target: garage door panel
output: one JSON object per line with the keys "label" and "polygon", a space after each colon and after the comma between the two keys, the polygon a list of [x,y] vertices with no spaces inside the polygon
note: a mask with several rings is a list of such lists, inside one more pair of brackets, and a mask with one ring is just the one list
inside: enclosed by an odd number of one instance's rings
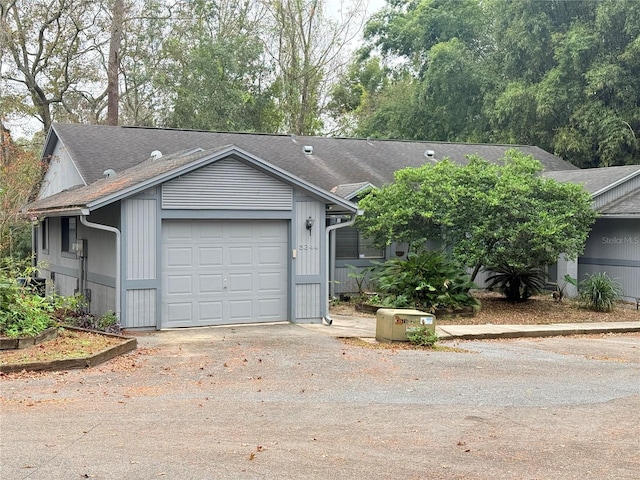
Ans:
{"label": "garage door panel", "polygon": [[241,293],[248,294],[252,293],[253,289],[253,275],[250,273],[246,273],[242,274],[229,274],[228,287],[229,293],[232,294]]}
{"label": "garage door panel", "polygon": [[221,224],[215,223],[207,222],[199,225],[197,230],[198,236],[201,240],[219,240],[223,238],[223,229]]}
{"label": "garage door panel", "polygon": [[262,266],[266,266],[279,265],[281,262],[283,257],[286,258],[286,247],[275,245],[277,246],[258,246],[257,249],[258,253],[257,257],[257,261],[258,265]]}
{"label": "garage door panel", "polygon": [[192,224],[188,222],[182,222],[172,225],[171,229],[165,233],[168,240],[178,241],[182,241],[189,240],[193,237]]}
{"label": "garage door panel", "polygon": [[241,300],[229,300],[230,313],[230,319],[235,322],[241,322],[243,323],[252,321],[253,317],[252,300],[248,299]]}
{"label": "garage door panel", "polygon": [[202,294],[218,294],[222,293],[223,289],[223,276],[220,274],[202,274],[198,276],[199,284],[199,292]]}
{"label": "garage door panel", "polygon": [[172,323],[174,327],[181,323],[186,325],[191,324],[193,316],[192,306],[192,302],[188,302],[182,303],[173,302],[168,305],[167,312],[167,321]]}
{"label": "garage door panel", "polygon": [[258,300],[258,307],[261,317],[265,319],[270,319],[274,321],[279,320],[280,311],[279,300],[278,298],[264,299]]}
{"label": "garage door panel", "polygon": [[206,301],[198,303],[199,311],[199,318],[201,323],[204,324],[219,323],[223,318],[223,301],[212,301],[208,302]]}
{"label": "garage door panel", "polygon": [[264,293],[282,292],[286,290],[286,280],[281,272],[259,272],[258,275],[258,288],[259,292]]}
{"label": "garage door panel", "polygon": [[279,224],[274,222],[274,223],[267,224],[263,225],[260,229],[256,231],[256,239],[262,241],[276,241],[274,242],[282,241],[282,231]]}
{"label": "garage door panel", "polygon": [[229,266],[249,266],[253,265],[253,251],[252,247],[248,246],[242,247],[229,247]]}
{"label": "garage door panel", "polygon": [[225,225],[226,229],[226,236],[230,239],[234,241],[249,240],[249,241],[253,239],[253,226],[250,222],[246,222],[241,224],[229,224]]}
{"label": "garage door panel", "polygon": [[190,266],[193,264],[192,253],[192,249],[183,247],[172,247],[167,250],[167,267],[181,267]]}
{"label": "garage door panel", "polygon": [[191,294],[193,290],[192,276],[188,275],[169,275],[167,279],[167,294],[172,295]]}
{"label": "garage door panel", "polygon": [[162,326],[169,327],[210,325],[286,320],[288,316],[288,223],[284,221],[257,221],[180,220],[164,220],[162,230]]}
{"label": "garage door panel", "polygon": [[198,250],[198,258],[200,266],[211,266],[209,267],[222,266],[223,264],[223,247],[199,247]]}

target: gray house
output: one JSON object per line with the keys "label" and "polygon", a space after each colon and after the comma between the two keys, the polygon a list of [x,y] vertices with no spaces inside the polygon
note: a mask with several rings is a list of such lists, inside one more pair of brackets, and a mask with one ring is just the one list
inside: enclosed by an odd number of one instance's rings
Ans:
{"label": "gray house", "polygon": [[[126,328],[161,328],[275,321],[318,322],[328,318],[329,295],[353,289],[345,265],[363,266],[393,253],[373,248],[351,225],[358,212],[355,200],[367,186],[392,182],[395,170],[448,158],[463,164],[470,153],[497,162],[511,146],[415,142],[210,132],[147,128],[55,124],[48,134],[42,159],[49,165],[37,200],[24,209],[37,226],[33,241],[41,273],[64,296],[81,291],[89,301],[91,312],[115,311]],[[517,147],[541,161],[547,172],[582,172],[561,159],[535,147]]]}
{"label": "gray house", "polygon": [[561,280],[566,272],[581,280],[587,275],[605,271],[610,277],[619,281],[623,288],[625,296],[631,300],[640,301],[640,165],[625,166],[583,170],[555,171],[548,171],[543,174],[558,181],[582,184],[592,196],[594,209],[600,214],[590,233],[585,246],[585,253],[575,262],[558,261],[557,272],[550,272],[551,276],[556,275]]}

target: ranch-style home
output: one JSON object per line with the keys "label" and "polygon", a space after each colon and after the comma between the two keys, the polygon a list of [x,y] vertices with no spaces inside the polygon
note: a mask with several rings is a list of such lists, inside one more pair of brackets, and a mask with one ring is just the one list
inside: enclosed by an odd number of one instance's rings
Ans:
{"label": "ranch-style home", "polygon": [[[277,321],[306,322],[330,321],[327,302],[331,295],[354,290],[353,279],[348,276],[348,264],[357,267],[392,256],[394,249],[376,250],[351,225],[358,213],[357,196],[369,186],[390,183],[396,170],[445,158],[464,163],[468,154],[477,154],[490,161],[498,161],[511,145],[462,144],[192,131],[137,127],[55,124],[49,131],[42,157],[48,166],[38,198],[23,211],[34,223],[34,248],[41,275],[62,296],[82,292],[94,314],[114,310],[125,328],[166,328]],[[629,295],[638,295],[639,245],[639,195],[640,167],[631,167],[619,173],[603,173],[607,186],[594,190],[594,204],[603,213],[594,230],[602,242],[588,249],[578,265],[559,265],[555,274],[617,268],[612,276],[623,277]],[[590,189],[587,173],[536,147],[518,146],[524,153],[531,154],[543,164],[546,172],[562,181],[579,181]]]}

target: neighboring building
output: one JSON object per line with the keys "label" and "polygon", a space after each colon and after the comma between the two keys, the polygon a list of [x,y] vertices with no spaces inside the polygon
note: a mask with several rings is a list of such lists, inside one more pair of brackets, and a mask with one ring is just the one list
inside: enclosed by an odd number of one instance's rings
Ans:
{"label": "neighboring building", "polygon": [[[54,124],[47,138],[43,158],[49,164],[38,199],[24,210],[38,224],[35,245],[42,275],[51,280],[59,294],[85,293],[93,313],[115,310],[126,328],[155,328],[273,321],[318,322],[327,317],[329,295],[352,289],[346,265],[365,266],[372,258],[383,259],[394,253],[373,248],[350,225],[358,211],[354,201],[367,186],[390,183],[396,170],[446,158],[465,164],[467,154],[477,154],[490,161],[498,161],[512,145],[485,145],[208,132],[128,127]],[[548,172],[580,171],[568,163],[536,147],[516,147],[540,160]]]}
{"label": "neighboring building", "polygon": [[577,262],[558,261],[557,271],[549,273],[561,281],[566,272],[579,280],[585,280],[585,274],[604,272],[622,285],[625,297],[632,300],[640,300],[640,165],[623,166],[593,169],[544,172],[545,176],[561,182],[581,183],[592,196],[595,210],[600,214],[586,241],[584,254],[578,258]]}

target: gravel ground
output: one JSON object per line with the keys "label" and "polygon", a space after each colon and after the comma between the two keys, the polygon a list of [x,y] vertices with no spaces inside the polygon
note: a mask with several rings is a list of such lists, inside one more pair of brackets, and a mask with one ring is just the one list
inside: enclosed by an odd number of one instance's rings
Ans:
{"label": "gravel ground", "polygon": [[139,335],[139,350],[89,370],[32,374],[13,374],[0,377],[0,479],[155,479],[324,479],[328,478],[407,479],[637,479],[640,466],[640,334],[455,343],[449,351],[362,348],[291,324],[182,330]]}

